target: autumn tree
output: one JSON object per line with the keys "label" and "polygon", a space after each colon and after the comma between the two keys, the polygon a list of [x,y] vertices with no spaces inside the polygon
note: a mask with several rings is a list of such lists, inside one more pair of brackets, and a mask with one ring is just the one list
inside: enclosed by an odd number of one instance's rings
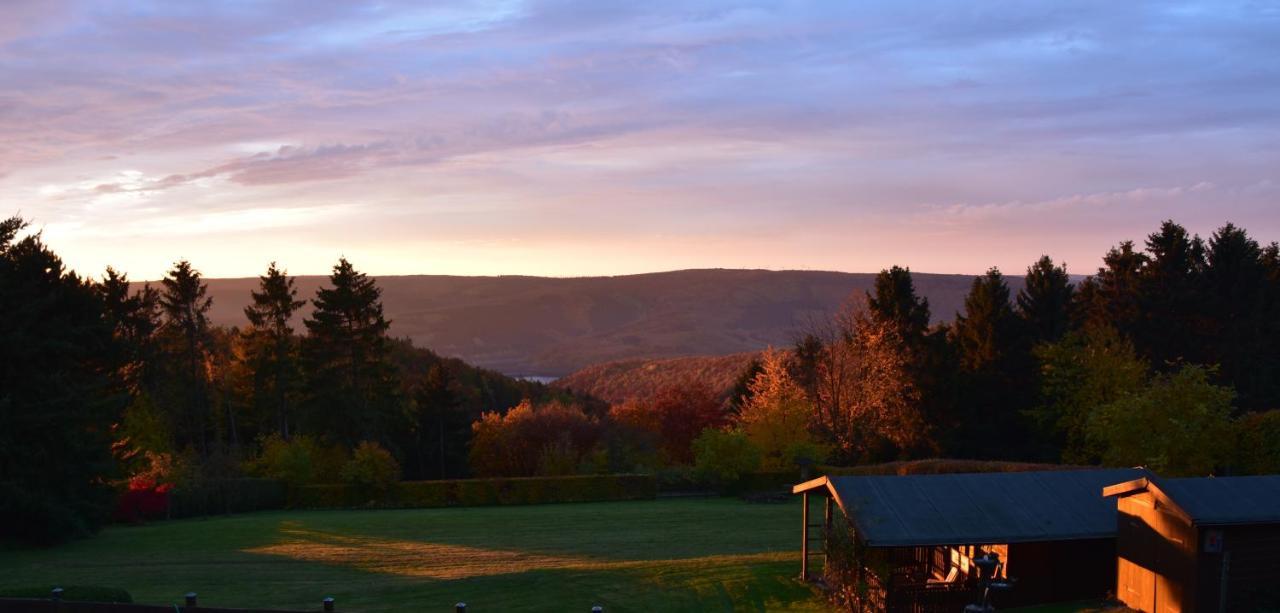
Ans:
{"label": "autumn tree", "polygon": [[816,336],[824,340],[815,359],[816,394],[814,398],[816,426],[839,459],[847,462],[866,461],[893,456],[927,443],[927,431],[918,407],[919,393],[908,371],[909,352],[895,325],[874,319],[860,304],[846,309]]}
{"label": "autumn tree", "polygon": [[469,458],[472,471],[478,476],[520,476],[573,474],[596,445],[601,433],[599,421],[585,414],[579,405],[557,401],[553,401],[536,406],[527,399],[503,414],[496,412],[486,412],[474,423]]}
{"label": "autumn tree", "polygon": [[705,429],[723,427],[729,422],[729,417],[716,392],[704,383],[696,381],[687,382],[665,386],[649,398],[631,398],[612,407],[609,414],[613,421],[652,434],[657,440],[660,451],[667,463],[688,464],[693,461],[692,441]]}
{"label": "autumn tree", "polygon": [[787,470],[795,468],[797,460],[804,458],[813,461],[823,461],[828,451],[818,444],[809,429],[814,415],[813,404],[793,378],[789,370],[786,353],[770,349],[760,357],[760,371],[751,381],[738,418],[741,429],[762,455],[763,467],[767,470]]}
{"label": "autumn tree", "polygon": [[289,440],[291,419],[300,381],[300,371],[298,363],[298,342],[291,325],[292,317],[306,302],[298,299],[293,280],[272,261],[265,275],[259,277],[259,289],[251,292],[252,303],[243,309],[249,325],[242,333],[244,344],[243,360],[252,372],[252,402],[259,411],[273,415],[274,428],[285,441]]}
{"label": "autumn tree", "polygon": [[306,420],[313,432],[350,446],[362,441],[385,442],[398,422],[399,412],[398,380],[389,359],[387,333],[390,323],[384,318],[380,290],[373,279],[358,271],[343,257],[329,276],[330,286],[317,290],[312,317],[303,321],[309,333],[302,343],[302,357],[306,381]]}

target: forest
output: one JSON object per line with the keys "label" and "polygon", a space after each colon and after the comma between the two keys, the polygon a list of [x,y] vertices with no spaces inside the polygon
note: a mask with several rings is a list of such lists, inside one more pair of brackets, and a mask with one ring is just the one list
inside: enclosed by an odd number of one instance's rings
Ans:
{"label": "forest", "polygon": [[[811,326],[792,346],[767,349],[742,372],[728,400],[703,383],[683,383],[614,404],[485,371],[389,335],[376,282],[342,258],[315,296],[300,296],[286,271],[272,262],[260,278],[241,327],[217,327],[207,320],[211,302],[198,269],[180,260],[157,285],[134,283],[110,268],[97,280],[71,273],[46,243],[15,216],[0,226],[0,539],[45,544],[89,534],[106,522],[122,492],[165,492],[245,476],[279,479],[293,486],[342,482],[375,486],[404,479],[657,472],[720,485],[759,471],[793,472],[806,463],[844,466],[917,458],[990,459],[1145,467],[1172,475],[1280,472],[1280,250],[1227,223],[1205,240],[1168,220],[1140,244],[1125,241],[1106,252],[1101,268],[1079,282],[1047,255],[1025,269],[1025,287],[1014,294],[997,268],[975,278],[962,310],[946,323],[931,325],[929,302],[916,294],[909,269],[893,267],[879,273],[873,290],[851,298],[845,309]],[[298,330],[291,323],[297,313],[309,313]]]}

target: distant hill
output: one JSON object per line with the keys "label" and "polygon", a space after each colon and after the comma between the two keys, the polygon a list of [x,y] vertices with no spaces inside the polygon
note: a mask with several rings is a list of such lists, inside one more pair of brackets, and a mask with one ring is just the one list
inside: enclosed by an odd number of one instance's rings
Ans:
{"label": "distant hill", "polygon": [[[441,354],[513,375],[562,376],[591,364],[620,360],[666,358],[691,355],[725,355],[790,344],[811,322],[838,309],[852,294],[870,288],[875,275],[867,273],[709,269],[607,277],[561,278],[527,277],[394,276],[378,277],[392,334],[408,338]],[[918,290],[929,298],[935,319],[950,320],[961,306],[973,275],[914,274]],[[244,325],[243,310],[258,279],[208,279],[213,302],[212,320],[219,325]],[[297,277],[300,295],[310,299],[326,277]],[[1022,278],[1009,278],[1015,292]]]}
{"label": "distant hill", "polygon": [[729,395],[738,378],[758,353],[750,352],[718,356],[694,356],[653,360],[624,360],[588,366],[552,383],[553,387],[584,393],[613,404],[621,402],[630,397],[650,397],[663,387],[695,381],[705,384],[725,398]]}

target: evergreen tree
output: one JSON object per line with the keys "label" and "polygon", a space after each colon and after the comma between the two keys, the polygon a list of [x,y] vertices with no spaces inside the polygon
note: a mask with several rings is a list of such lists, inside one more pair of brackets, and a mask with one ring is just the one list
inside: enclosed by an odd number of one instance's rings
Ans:
{"label": "evergreen tree", "polygon": [[1084,316],[1086,325],[1102,327],[1110,326],[1132,339],[1142,320],[1141,289],[1141,274],[1149,259],[1144,253],[1134,250],[1133,241],[1125,241],[1113,248],[1104,257],[1104,266],[1100,268],[1094,280],[1095,284],[1084,293],[1091,301],[1082,305],[1087,312]]}
{"label": "evergreen tree", "polygon": [[1208,307],[1209,351],[1207,362],[1220,365],[1220,379],[1235,386],[1240,406],[1250,409],[1269,408],[1266,403],[1280,399],[1269,397],[1280,368],[1273,362],[1264,359],[1275,339],[1267,337],[1267,332],[1272,326],[1266,306],[1267,270],[1262,248],[1242,229],[1228,223],[1213,234],[1209,242],[1204,273]]}
{"label": "evergreen tree", "polygon": [[386,443],[394,427],[398,410],[398,380],[390,362],[387,334],[389,322],[384,318],[379,289],[373,280],[357,270],[343,257],[330,274],[330,286],[317,290],[312,317],[303,321],[310,335],[303,342],[303,362],[308,394],[306,414],[314,432],[351,446],[363,440]]}
{"label": "evergreen tree", "polygon": [[64,269],[61,259],[44,245],[38,234],[17,239],[26,223],[16,217],[0,221],[0,541],[50,544],[91,533],[106,519],[114,494],[108,483],[115,470],[110,450],[110,430],[124,405],[109,357],[114,355],[112,328],[104,314],[102,299],[91,283]]}
{"label": "evergreen tree", "polygon": [[[1203,294],[1204,245],[1200,238],[1190,236],[1183,227],[1171,221],[1165,221],[1158,232],[1149,235],[1145,245],[1150,258],[1140,274],[1139,302],[1143,316],[1135,334],[1135,343],[1157,369],[1183,361],[1202,362],[1205,356],[1202,350],[1204,341]],[[1170,330],[1178,330],[1179,334],[1170,334]]]}
{"label": "evergreen tree", "polygon": [[1031,444],[1022,415],[1030,405],[1032,394],[1033,366],[1018,318],[1010,302],[1010,291],[999,269],[992,268],[986,275],[975,278],[965,302],[965,312],[957,315],[950,332],[959,358],[958,423],[953,450],[957,455],[987,458],[1015,458],[1025,456]]}
{"label": "evergreen tree", "polygon": [[975,278],[964,302],[964,314],[957,314],[952,330],[953,337],[959,349],[962,368],[971,372],[1001,368],[1018,341],[1018,320],[1010,302],[1010,291],[1004,277],[997,268],[992,268],[983,276]]}
{"label": "evergreen tree", "polygon": [[410,430],[414,439],[408,454],[415,462],[419,478],[435,478],[444,479],[450,476],[460,476],[464,471],[471,419],[464,409],[456,391],[457,381],[441,362],[432,365],[417,383],[413,392],[412,412]]}
{"label": "evergreen tree", "polygon": [[874,283],[874,292],[867,292],[867,301],[871,314],[880,320],[889,322],[897,327],[902,338],[910,345],[918,347],[928,329],[930,316],[929,304],[927,298],[917,296],[909,268],[894,266],[887,270],[882,270],[877,276]]}
{"label": "evergreen tree", "polygon": [[300,377],[297,356],[297,341],[290,323],[293,316],[306,302],[296,299],[297,293],[292,279],[272,261],[265,275],[260,277],[259,291],[251,291],[252,303],[244,308],[244,313],[250,324],[243,334],[246,345],[246,361],[254,373],[253,400],[259,409],[268,409],[274,416],[274,427],[285,441],[290,438],[290,416]]}
{"label": "evergreen tree", "polygon": [[1045,255],[1027,269],[1024,288],[1019,291],[1016,298],[1017,310],[1033,343],[1054,342],[1069,330],[1074,287],[1070,281],[1065,266],[1056,266],[1051,258]]}
{"label": "evergreen tree", "polygon": [[148,284],[130,294],[131,285],[126,275],[108,267],[102,281],[96,288],[104,304],[105,316],[114,333],[118,355],[114,356],[114,361],[123,381],[128,385],[132,394],[146,393],[155,382],[156,374],[152,371],[157,359],[156,336],[161,327],[160,302],[159,292]]}
{"label": "evergreen tree", "polygon": [[178,261],[161,282],[160,305],[165,316],[162,331],[166,336],[173,362],[169,375],[173,400],[178,407],[175,422],[178,448],[191,446],[204,456],[209,454],[208,419],[211,409],[208,374],[206,367],[210,334],[207,314],[212,305],[212,298],[207,296],[207,288],[199,274],[187,260]]}

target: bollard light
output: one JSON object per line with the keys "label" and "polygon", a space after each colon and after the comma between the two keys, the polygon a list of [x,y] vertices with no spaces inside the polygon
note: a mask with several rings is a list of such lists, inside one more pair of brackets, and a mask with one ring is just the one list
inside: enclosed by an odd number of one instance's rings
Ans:
{"label": "bollard light", "polygon": [[603,613],[604,609],[602,605],[596,605],[591,608],[592,613]]}
{"label": "bollard light", "polygon": [[56,587],[51,590],[51,600],[56,601],[61,601],[63,596],[64,590],[60,587]]}
{"label": "bollard light", "polygon": [[332,597],[325,597],[322,601],[322,605],[323,611],[327,612],[331,612],[335,611],[335,599]]}
{"label": "bollard light", "polygon": [[466,613],[467,606],[465,602],[458,602],[455,606],[455,613]]}
{"label": "bollard light", "polygon": [[187,592],[184,597],[186,607],[197,607],[197,593],[193,592]]}

